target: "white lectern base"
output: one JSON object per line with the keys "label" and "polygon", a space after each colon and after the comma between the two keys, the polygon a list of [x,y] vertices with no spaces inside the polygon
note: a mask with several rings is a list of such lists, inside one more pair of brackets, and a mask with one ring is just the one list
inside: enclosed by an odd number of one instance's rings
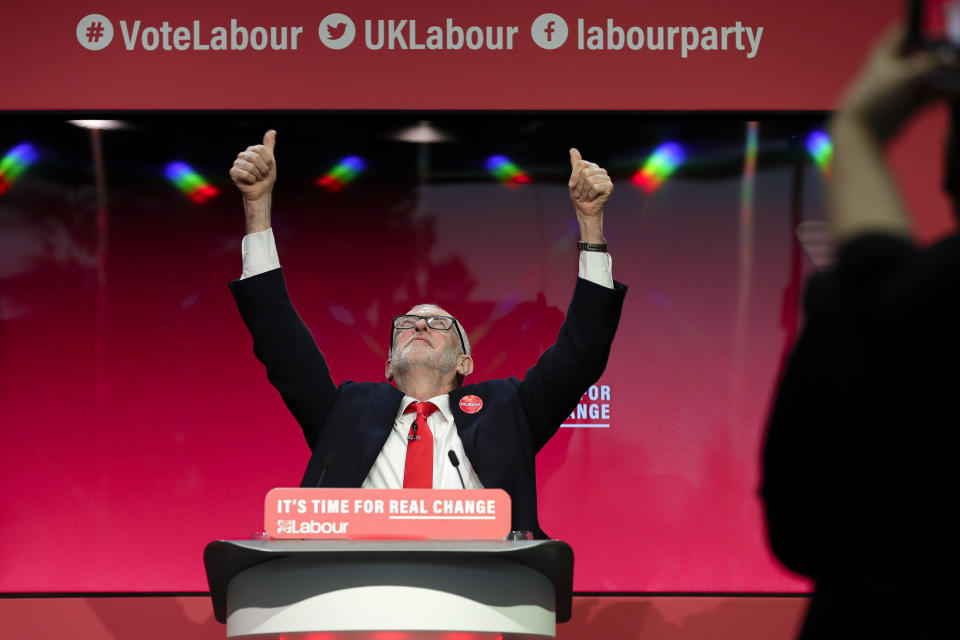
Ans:
{"label": "white lectern base", "polygon": [[227,638],[240,638],[264,634],[283,634],[324,631],[428,631],[496,633],[555,637],[554,585],[543,573],[511,561],[494,558],[421,560],[414,562],[397,560],[317,559],[289,557],[253,567],[235,576],[228,586]]}
{"label": "white lectern base", "polygon": [[507,639],[542,640],[556,636],[556,623],[570,618],[573,555],[567,544],[556,541],[214,541],[204,551],[216,618],[227,625],[227,638],[241,640],[332,640],[339,638],[350,640],[486,640]]}

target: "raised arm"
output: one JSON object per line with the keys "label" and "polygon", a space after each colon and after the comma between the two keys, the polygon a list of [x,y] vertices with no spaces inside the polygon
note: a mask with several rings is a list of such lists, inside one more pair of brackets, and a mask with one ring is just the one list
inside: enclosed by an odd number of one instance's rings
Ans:
{"label": "raised arm", "polygon": [[[309,446],[314,446],[324,425],[327,413],[338,391],[331,378],[323,356],[289,299],[281,270],[274,268],[254,276],[230,282],[230,287],[243,319],[253,338],[255,355],[266,367],[268,378],[280,393],[287,406],[300,425]],[[242,194],[247,235],[271,229],[271,197],[277,174],[274,150],[277,132],[270,130],[264,135],[263,144],[252,146],[239,153],[230,170],[230,176]]]}
{"label": "raised arm", "polygon": [[924,51],[908,55],[904,53],[904,28],[897,27],[888,31],[881,40],[858,78],[850,88],[841,107],[830,121],[830,133],[834,146],[832,178],[828,191],[829,215],[834,243],[838,246],[858,235],[877,232],[910,238],[912,225],[884,159],[883,146],[918,109],[938,96],[934,81],[942,65],[933,53]]}
{"label": "raised arm", "polygon": [[[538,449],[553,435],[590,386],[598,380],[605,368],[614,336],[618,325],[626,287],[612,281],[609,272],[609,255],[602,251],[583,251],[582,254],[602,258],[607,267],[604,279],[583,272],[584,265],[590,261],[581,259],[581,277],[577,283],[573,298],[555,344],[545,351],[534,366],[526,372],[521,388],[524,408],[533,427],[536,445]],[[570,149],[571,175],[568,184],[570,199],[580,227],[580,241],[596,245],[604,244],[603,225],[604,208],[613,190],[613,184],[606,171],[596,164],[583,160],[577,149]]]}
{"label": "raised arm", "polygon": [[[876,335],[896,344],[896,331],[890,331],[889,315],[877,324],[883,309],[888,313],[901,304],[903,317],[922,318],[917,305],[903,305],[911,282],[921,283],[914,289],[927,299],[934,271],[898,271],[904,251],[910,252],[912,225],[884,159],[884,145],[918,109],[943,93],[936,88],[936,75],[945,68],[931,52],[904,53],[904,30],[898,26],[884,35],[829,124],[834,147],[832,177],[828,190],[829,215],[834,243],[849,245],[832,271],[815,277],[808,286],[805,301],[807,322],[787,364],[775,395],[765,439],[761,495],[765,504],[768,535],[773,551],[787,567],[811,577],[822,577],[823,563],[829,561],[831,537],[836,533],[832,508],[838,491],[831,464],[843,452],[844,432],[863,415],[861,397],[864,381],[849,379],[864,367],[863,355],[878,344]],[[869,249],[851,244],[857,237],[878,234],[887,238],[873,238]],[[898,282],[878,296],[873,284],[892,280],[891,273]],[[897,319],[897,328],[907,326]]]}

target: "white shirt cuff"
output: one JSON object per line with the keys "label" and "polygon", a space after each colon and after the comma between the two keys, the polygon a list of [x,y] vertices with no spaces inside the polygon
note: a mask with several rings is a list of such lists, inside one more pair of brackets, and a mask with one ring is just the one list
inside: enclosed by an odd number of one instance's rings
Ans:
{"label": "white shirt cuff", "polygon": [[614,288],[612,273],[612,257],[609,253],[593,251],[580,251],[579,262],[579,277],[610,289]]}
{"label": "white shirt cuff", "polygon": [[240,279],[251,277],[280,267],[278,255],[274,237],[271,228],[264,231],[244,235],[241,248],[243,269]]}
{"label": "white shirt cuff", "polygon": [[[245,235],[241,247],[243,268],[240,279],[251,277],[280,267],[279,259],[272,228],[264,231]],[[612,267],[612,257],[609,253],[588,251],[581,251],[579,261],[579,277],[611,289],[613,288]]]}

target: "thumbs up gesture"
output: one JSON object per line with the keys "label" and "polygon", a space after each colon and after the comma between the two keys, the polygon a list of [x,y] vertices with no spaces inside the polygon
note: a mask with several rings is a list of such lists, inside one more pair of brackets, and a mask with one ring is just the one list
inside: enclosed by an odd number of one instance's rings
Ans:
{"label": "thumbs up gesture", "polygon": [[591,218],[601,215],[605,205],[613,191],[613,184],[605,169],[601,168],[596,164],[583,160],[579,151],[575,148],[570,148],[571,175],[568,183],[570,199],[579,217]]}
{"label": "thumbs up gesture", "polygon": [[271,129],[265,133],[262,144],[249,147],[238,154],[229,172],[230,177],[242,194],[245,202],[253,202],[270,195],[277,176],[277,170],[274,155],[274,149],[276,141],[276,131]]}

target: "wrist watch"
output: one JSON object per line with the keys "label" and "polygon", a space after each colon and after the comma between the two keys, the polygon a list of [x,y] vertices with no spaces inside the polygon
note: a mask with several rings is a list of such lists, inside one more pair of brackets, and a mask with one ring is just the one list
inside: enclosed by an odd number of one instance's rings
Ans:
{"label": "wrist watch", "polygon": [[578,250],[581,251],[607,252],[607,244],[605,238],[602,243],[590,243],[582,241],[578,241]]}

